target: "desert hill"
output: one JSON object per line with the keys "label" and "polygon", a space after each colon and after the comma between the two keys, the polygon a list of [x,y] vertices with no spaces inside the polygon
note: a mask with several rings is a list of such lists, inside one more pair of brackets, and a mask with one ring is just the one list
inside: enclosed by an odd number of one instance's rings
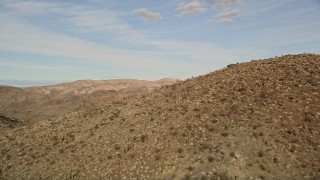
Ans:
{"label": "desert hill", "polygon": [[9,128],[14,128],[20,125],[22,125],[22,123],[15,119],[12,119],[3,115],[0,114],[0,130],[6,129]]}
{"label": "desert hill", "polygon": [[68,83],[64,83],[52,86],[32,87],[24,88],[28,92],[35,92],[41,94],[48,94],[64,96],[75,95],[85,94],[89,94],[98,91],[110,91],[127,90],[129,91],[133,89],[133,91],[137,89],[142,89],[151,90],[157,87],[162,87],[160,86],[165,85],[172,84],[178,80],[173,79],[166,78],[155,81],[140,80],[130,79],[104,80],[81,80]]}
{"label": "desert hill", "polygon": [[0,133],[0,177],[7,179],[23,178],[28,179],[38,178],[77,179],[230,179],[320,179],[320,55],[300,54],[230,65],[220,70],[145,93],[116,100],[111,104],[68,114],[61,117],[44,120],[34,124],[5,130]]}
{"label": "desert hill", "polygon": [[18,119],[21,121],[28,121],[44,119],[61,116],[64,114],[100,105],[106,104],[118,98],[119,98],[135,94],[140,92],[149,91],[156,88],[176,82],[176,80],[167,78],[156,81],[135,80],[131,79],[113,80],[84,80],[50,86],[33,87],[21,88],[5,86],[0,86],[0,112],[10,117]]}

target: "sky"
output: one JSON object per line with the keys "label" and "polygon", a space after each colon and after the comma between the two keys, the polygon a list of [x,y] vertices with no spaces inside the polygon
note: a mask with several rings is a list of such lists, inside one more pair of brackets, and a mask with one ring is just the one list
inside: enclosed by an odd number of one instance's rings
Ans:
{"label": "sky", "polygon": [[0,0],[0,84],[18,86],[46,85],[82,79],[137,79],[154,80],[164,78],[171,78],[184,79],[208,73],[224,67],[229,64],[290,54],[309,53],[320,53],[320,0],[314,0],[215,0],[76,0]]}

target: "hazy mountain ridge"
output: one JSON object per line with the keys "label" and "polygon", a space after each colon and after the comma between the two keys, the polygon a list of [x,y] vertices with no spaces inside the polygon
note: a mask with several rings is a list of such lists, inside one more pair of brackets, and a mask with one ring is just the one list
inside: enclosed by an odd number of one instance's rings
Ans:
{"label": "hazy mountain ridge", "polygon": [[1,176],[8,179],[22,177],[29,179],[34,177],[49,178],[73,178],[84,179],[88,178],[117,179],[125,178],[146,179],[292,179],[320,179],[320,93],[320,55],[302,54],[300,55],[291,55],[231,65],[218,71],[160,88],[150,92],[116,100],[108,105],[73,113],[14,129],[7,129],[0,136],[0,148],[2,155],[0,159]]}
{"label": "hazy mountain ridge", "polygon": [[178,80],[166,78],[161,80],[152,81],[128,79],[114,80],[81,80],[73,82],[59,84],[52,86],[28,87],[24,88],[20,88],[8,86],[0,86],[0,112],[1,112],[9,116],[23,121],[26,120],[36,120],[59,116],[71,112],[100,105],[105,104],[117,98],[134,94],[139,92],[148,91],[166,84],[172,84]]}
{"label": "hazy mountain ridge", "polygon": [[72,95],[89,94],[99,90],[106,90],[104,91],[115,90],[131,89],[138,88],[144,88],[148,90],[151,90],[155,88],[160,86],[165,85],[176,82],[178,80],[172,79],[167,78],[155,81],[140,80],[128,79],[106,80],[80,80],[68,83],[64,83],[52,86],[32,87],[23,88],[29,92],[35,92],[41,94],[52,94],[56,95],[57,94],[61,95],[65,94],[68,95]]}

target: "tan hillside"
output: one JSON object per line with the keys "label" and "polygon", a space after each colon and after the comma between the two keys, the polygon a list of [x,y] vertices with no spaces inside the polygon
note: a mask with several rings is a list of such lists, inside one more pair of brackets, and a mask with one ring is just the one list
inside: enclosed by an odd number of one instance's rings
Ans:
{"label": "tan hillside", "polygon": [[21,121],[31,121],[61,116],[68,113],[109,103],[115,99],[135,94],[139,92],[149,91],[162,86],[172,84],[178,80],[168,79],[169,78],[156,81],[134,80],[129,79],[117,80],[84,80],[50,86],[34,87],[20,88],[4,86],[0,86],[0,112],[10,117],[15,118]]}
{"label": "tan hillside", "polygon": [[167,78],[165,79],[161,79],[157,81],[138,80],[130,79],[107,80],[81,80],[68,83],[64,83],[52,86],[33,87],[25,88],[26,92],[35,92],[40,94],[44,94],[61,95],[59,96],[65,95],[67,96],[72,95],[89,94],[97,91],[124,90],[128,90],[132,89],[134,90],[139,88],[142,89],[151,90],[157,87],[162,87],[160,86],[165,85],[172,84],[178,80],[172,79]]}
{"label": "tan hillside", "polygon": [[57,118],[50,119],[29,125],[5,130],[0,133],[0,177],[4,179],[14,179],[18,178],[29,179],[39,178],[74,179],[263,179],[320,179],[320,55],[301,54],[235,64],[214,72],[135,96],[122,98],[108,105],[73,113]]}
{"label": "tan hillside", "polygon": [[10,128],[14,128],[22,125],[22,123],[15,119],[12,119],[3,115],[0,114],[0,130],[3,131],[5,129]]}

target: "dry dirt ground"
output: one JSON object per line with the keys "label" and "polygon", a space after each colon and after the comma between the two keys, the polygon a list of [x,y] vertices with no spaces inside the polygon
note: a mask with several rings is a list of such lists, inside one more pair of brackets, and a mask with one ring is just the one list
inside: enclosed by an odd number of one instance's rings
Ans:
{"label": "dry dirt ground", "polygon": [[108,105],[73,113],[60,117],[41,121],[28,126],[6,129],[0,133],[0,178],[6,179],[197,179],[320,179],[320,55],[302,54],[300,55],[290,55],[262,60],[256,60],[246,63],[234,64],[220,70],[201,76],[160,88],[150,92],[123,98]]}

